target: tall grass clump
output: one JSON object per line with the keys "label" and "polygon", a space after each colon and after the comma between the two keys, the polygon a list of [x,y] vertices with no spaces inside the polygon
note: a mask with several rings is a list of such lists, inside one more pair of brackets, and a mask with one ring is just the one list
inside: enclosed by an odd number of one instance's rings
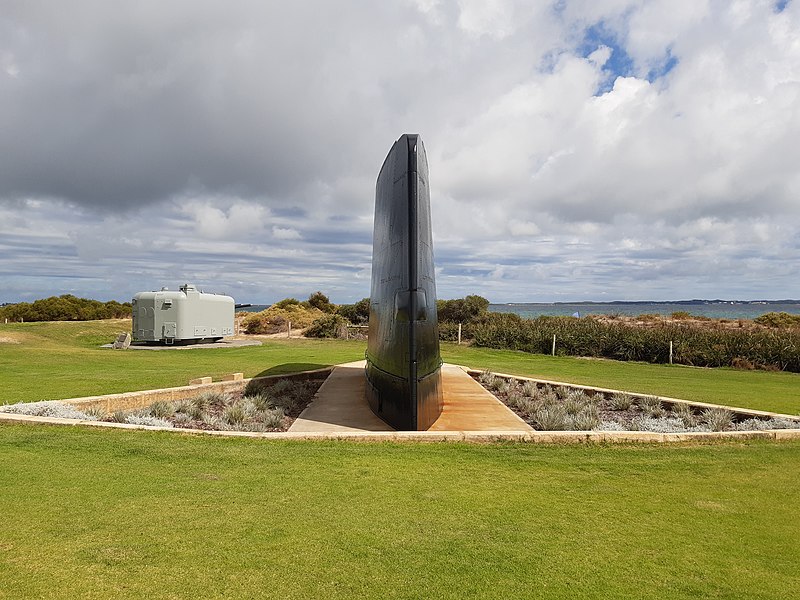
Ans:
{"label": "tall grass clump", "polygon": [[175,405],[166,401],[156,401],[149,406],[148,412],[150,416],[161,419],[167,419],[175,414]]}
{"label": "tall grass clump", "polygon": [[659,418],[665,415],[665,411],[662,402],[657,396],[644,396],[639,399],[637,403],[640,408],[646,416],[653,418]]}
{"label": "tall grass clump", "polygon": [[724,431],[732,428],[733,422],[733,412],[727,409],[721,408],[710,408],[702,411],[701,415],[700,415],[702,423],[706,424],[712,431]]}
{"label": "tall grass clump", "polygon": [[680,419],[684,426],[689,427],[695,427],[698,423],[698,419],[690,405],[679,403],[681,404],[676,404],[672,407],[671,414],[674,418]]}
{"label": "tall grass clump", "polygon": [[542,404],[535,409],[530,416],[531,421],[534,429],[545,431],[556,431],[566,429],[567,421],[567,415],[563,405],[555,404],[546,405]]}
{"label": "tall grass clump", "polygon": [[628,411],[634,403],[634,399],[633,395],[623,392],[616,392],[610,398],[610,404],[613,410],[618,411]]}

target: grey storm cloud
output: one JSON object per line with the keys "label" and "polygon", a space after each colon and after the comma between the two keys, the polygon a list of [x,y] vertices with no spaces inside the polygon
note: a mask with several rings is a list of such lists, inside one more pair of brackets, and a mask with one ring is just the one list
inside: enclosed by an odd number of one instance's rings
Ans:
{"label": "grey storm cloud", "polygon": [[800,132],[800,9],[797,1],[740,0],[562,0],[534,3],[521,0],[419,0],[322,2],[109,2],[78,0],[68,3],[5,1],[0,20],[0,302],[65,292],[116,298],[181,280],[213,281],[247,301],[266,301],[323,289],[342,302],[368,295],[374,181],[386,151],[402,132],[420,132],[428,149],[439,290],[443,297],[479,292],[495,300],[683,298],[704,296],[800,297],[800,180],[795,149]]}
{"label": "grey storm cloud", "polygon": [[[376,2],[356,5],[242,2],[231,5],[202,2],[79,2],[61,5],[49,3],[14,3],[1,17],[4,57],[14,76],[3,78],[0,111],[4,135],[0,139],[0,194],[9,197],[33,195],[66,199],[75,203],[112,209],[161,200],[186,190],[221,192],[278,199],[292,198],[311,180],[329,180],[361,159],[361,171],[373,171],[378,157],[364,151],[360,133],[371,130],[369,120],[380,119],[385,95],[398,96],[379,79],[354,86],[372,42],[370,28],[390,29],[398,13],[413,16],[413,7],[393,11]],[[385,63],[388,80],[398,61]]]}

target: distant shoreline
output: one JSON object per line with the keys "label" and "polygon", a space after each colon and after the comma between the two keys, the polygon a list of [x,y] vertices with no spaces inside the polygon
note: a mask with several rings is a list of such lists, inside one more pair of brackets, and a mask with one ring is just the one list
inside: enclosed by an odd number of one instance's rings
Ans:
{"label": "distant shoreline", "polygon": [[535,318],[541,316],[563,316],[612,315],[635,316],[646,314],[654,314],[668,317],[677,312],[688,313],[693,316],[734,320],[742,319],[752,320],[768,312],[786,312],[792,314],[800,314],[800,301],[795,300],[779,301],[734,301],[712,300],[689,300],[691,301],[635,302],[593,302],[587,301],[570,303],[566,302],[542,303],[508,303],[504,304],[494,303],[490,304],[489,311],[514,313],[524,318]]}
{"label": "distant shoreline", "polygon": [[710,300],[694,299],[692,300],[662,301],[569,301],[543,302],[493,302],[492,305],[497,306],[523,306],[580,305],[600,306],[607,305],[611,306],[618,305],[676,305],[683,306],[706,305],[762,305],[791,304],[800,305],[800,300],[789,299],[783,300]]}

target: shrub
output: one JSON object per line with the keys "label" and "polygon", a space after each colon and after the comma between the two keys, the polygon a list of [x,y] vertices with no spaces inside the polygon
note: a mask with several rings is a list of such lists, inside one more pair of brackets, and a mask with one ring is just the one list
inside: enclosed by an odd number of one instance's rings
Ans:
{"label": "shrub", "polygon": [[550,405],[548,406],[539,406],[531,415],[531,420],[535,429],[547,431],[564,430],[566,425],[566,413],[562,405]]}
{"label": "shrub", "polygon": [[274,383],[270,389],[273,395],[278,396],[287,394],[292,392],[295,388],[295,384],[292,380],[288,379],[280,379]]}
{"label": "shrub", "polygon": [[517,408],[520,402],[526,398],[519,389],[515,388],[508,392],[507,397],[507,404],[513,408]]}
{"label": "shrub", "polygon": [[501,394],[505,394],[509,393],[509,391],[513,389],[513,384],[508,380],[504,378],[498,378],[495,383],[495,388],[497,392]]}
{"label": "shrub", "polygon": [[222,412],[221,417],[222,420],[229,425],[235,426],[240,425],[248,419],[248,413],[246,405],[242,402],[238,402],[225,407]]}
{"label": "shrub", "polygon": [[127,318],[131,316],[131,302],[120,303],[116,301],[102,302],[95,300],[80,298],[67,294],[62,296],[36,300],[32,303],[24,303],[11,304],[0,308],[0,318],[7,318],[11,321],[18,321],[22,318],[25,322],[40,321],[82,321],[100,319]]}
{"label": "shrub", "polygon": [[176,412],[173,416],[173,421],[175,425],[186,425],[192,422],[192,417],[189,413],[185,412]]}
{"label": "shrub", "polygon": [[474,295],[469,295],[462,299],[444,300],[437,300],[437,313],[439,322],[469,323],[474,321],[487,313],[489,304],[488,300],[480,296]]}
{"label": "shrub", "polygon": [[645,416],[641,416],[633,419],[630,425],[632,430],[653,432],[660,433],[671,433],[691,431],[708,431],[708,427],[694,427],[690,428],[686,427],[680,419],[672,417],[664,417],[656,418]]}
{"label": "shrub", "polygon": [[584,411],[568,416],[565,422],[565,428],[572,431],[588,431],[597,428],[600,424],[599,416],[595,413]]}
{"label": "shrub", "polygon": [[671,412],[673,417],[681,420],[685,427],[692,427],[697,426],[698,420],[691,406],[687,404],[679,403],[674,405],[673,406]]}
{"label": "shrub", "polygon": [[365,298],[353,304],[349,305],[340,305],[336,312],[349,321],[352,325],[360,325],[367,324],[369,320],[370,302],[370,298]]}
{"label": "shrub", "polygon": [[83,411],[89,420],[101,420],[107,417],[107,411],[100,406],[92,406]]}
{"label": "shrub", "polygon": [[252,403],[255,410],[259,412],[263,412],[271,409],[274,405],[274,399],[268,392],[264,392],[244,397],[243,400],[247,400]]}
{"label": "shrub", "polygon": [[564,408],[568,416],[574,416],[584,412],[594,405],[590,397],[585,394],[582,390],[575,390],[570,393],[569,392],[563,402]]}
{"label": "shrub", "polygon": [[518,400],[515,408],[523,414],[530,417],[541,405],[535,401],[528,398],[523,398]]}
{"label": "shrub", "polygon": [[186,399],[174,403],[174,409],[175,413],[188,414],[192,414],[194,407],[193,401]]}
{"label": "shrub", "polygon": [[290,307],[301,306],[301,302],[294,298],[286,298],[277,302],[273,306],[280,309],[286,309]]}
{"label": "shrub", "polygon": [[746,370],[752,370],[757,367],[749,360],[745,358],[741,357],[734,357],[731,362],[731,366],[734,368]]}
{"label": "shrub", "polygon": [[281,301],[263,311],[256,313],[251,313],[243,320],[242,326],[247,334],[273,334],[287,331],[287,325],[290,321],[293,329],[302,329],[308,327],[317,319],[327,314],[317,308],[303,305],[293,298],[294,302]]}
{"label": "shrub", "polygon": [[156,401],[150,405],[148,412],[150,416],[161,419],[166,419],[172,416],[175,412],[175,408],[172,403],[164,401]]}
{"label": "shrub", "polygon": [[219,410],[223,409],[232,403],[233,399],[231,395],[225,392],[215,391],[207,391],[196,397],[194,401],[195,407],[201,410],[208,410],[212,408]]}
{"label": "shrub", "polygon": [[713,431],[724,431],[731,428],[733,421],[733,413],[729,410],[722,408],[710,408],[704,410],[701,414],[701,420]]}
{"label": "shrub", "polygon": [[613,410],[618,411],[627,411],[634,404],[634,397],[630,394],[622,392],[619,392],[612,395],[609,402]]}
{"label": "shrub", "polygon": [[800,326],[800,315],[794,315],[784,312],[769,312],[754,319],[754,322],[767,327],[778,328],[795,327]]}
{"label": "shrub", "polygon": [[766,419],[750,418],[735,424],[735,430],[740,431],[767,430],[778,429],[795,429],[800,428],[800,422],[783,418],[774,418]]}
{"label": "shrub", "polygon": [[125,423],[128,415],[127,411],[120,410],[112,412],[111,419],[112,422],[121,423]]}
{"label": "shrub", "polygon": [[231,431],[236,428],[225,421],[219,416],[213,416],[205,420],[206,424],[214,430],[221,431]]}
{"label": "shrub", "polygon": [[332,304],[327,296],[320,291],[316,291],[309,296],[307,302],[310,307],[315,308],[327,313],[332,313],[336,311],[336,307]]}
{"label": "shrub", "polygon": [[125,419],[125,423],[136,425],[142,425],[147,426],[171,428],[175,426],[169,421],[148,415],[130,414]]}
{"label": "shrub", "polygon": [[70,419],[87,420],[96,420],[96,418],[92,417],[70,405],[55,401],[40,401],[42,402],[23,403],[19,403],[0,406],[0,411],[10,413],[26,415]]}
{"label": "shrub", "polygon": [[660,416],[663,411],[661,400],[655,396],[645,396],[638,399],[637,403],[641,410],[650,416]]}
{"label": "shrub", "polygon": [[345,338],[347,335],[347,329],[348,323],[346,319],[338,314],[327,314],[314,320],[304,333],[305,337],[324,338]]}
{"label": "shrub", "polygon": [[480,373],[479,378],[480,382],[487,387],[492,388],[494,387],[494,384],[497,378],[495,375],[487,370],[485,370]]}
{"label": "shrub", "polygon": [[522,391],[525,396],[533,398],[537,395],[538,387],[536,383],[532,381],[525,381],[522,385]]}
{"label": "shrub", "polygon": [[625,427],[621,424],[615,421],[601,421],[594,430],[603,431],[626,431]]}
{"label": "shrub", "polygon": [[594,318],[542,317],[526,320],[515,314],[499,313],[487,313],[470,325],[470,333],[476,346],[547,354],[551,352],[553,334],[557,336],[557,353],[563,355],[588,356],[659,363],[668,363],[670,342],[674,342],[673,363],[709,367],[729,366],[735,358],[743,359],[761,367],[800,372],[800,327],[771,329],[733,329],[714,324],[699,326],[690,321],[657,322],[646,326],[635,326],[620,322],[602,322]]}
{"label": "shrub", "polygon": [[261,418],[261,421],[267,429],[279,429],[283,428],[283,425],[285,414],[282,408],[278,408],[265,412]]}

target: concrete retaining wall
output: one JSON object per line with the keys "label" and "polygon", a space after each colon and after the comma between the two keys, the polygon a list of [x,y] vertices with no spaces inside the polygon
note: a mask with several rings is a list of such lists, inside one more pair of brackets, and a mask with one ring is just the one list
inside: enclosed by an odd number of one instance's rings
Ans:
{"label": "concrete retaining wall", "polygon": [[83,411],[90,408],[99,407],[109,413],[119,410],[133,410],[146,407],[157,401],[173,402],[184,399],[192,398],[206,392],[235,392],[242,391],[251,381],[268,381],[272,379],[283,378],[304,380],[322,374],[330,373],[332,367],[317,370],[294,373],[244,379],[241,373],[236,373],[224,376],[222,380],[217,382],[212,382],[210,377],[199,378],[193,381],[209,381],[204,383],[192,383],[186,386],[86,397],[66,399],[59,401]]}

